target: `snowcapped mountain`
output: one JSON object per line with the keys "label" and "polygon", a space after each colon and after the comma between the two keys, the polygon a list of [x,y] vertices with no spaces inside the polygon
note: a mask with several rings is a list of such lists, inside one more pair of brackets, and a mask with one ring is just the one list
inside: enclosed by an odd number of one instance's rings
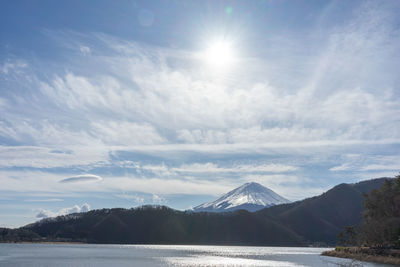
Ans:
{"label": "snowcapped mountain", "polygon": [[290,201],[279,195],[273,191],[259,184],[254,182],[250,182],[243,185],[229,192],[218,199],[212,202],[205,203],[198,206],[194,208],[195,212],[205,211],[210,212],[220,212],[231,211],[240,209],[244,209],[253,212],[261,209],[267,207],[279,204],[289,203]]}

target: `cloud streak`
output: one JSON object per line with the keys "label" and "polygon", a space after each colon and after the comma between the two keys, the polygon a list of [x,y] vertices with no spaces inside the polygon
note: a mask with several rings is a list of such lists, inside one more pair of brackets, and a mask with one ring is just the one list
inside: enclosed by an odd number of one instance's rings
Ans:
{"label": "cloud streak", "polygon": [[72,177],[66,178],[59,181],[59,183],[70,183],[87,182],[95,182],[102,181],[103,179],[103,178],[97,175],[89,174],[82,174],[84,175],[79,175]]}
{"label": "cloud streak", "polygon": [[240,164],[229,167],[221,167],[214,163],[209,162],[207,163],[199,163],[185,164],[178,167],[169,167],[163,164],[161,165],[149,165],[137,166],[137,168],[163,174],[164,173],[170,175],[173,173],[231,173],[241,173],[264,172],[270,172],[274,173],[287,172],[292,172],[298,169],[298,167],[280,164],[245,164]]}

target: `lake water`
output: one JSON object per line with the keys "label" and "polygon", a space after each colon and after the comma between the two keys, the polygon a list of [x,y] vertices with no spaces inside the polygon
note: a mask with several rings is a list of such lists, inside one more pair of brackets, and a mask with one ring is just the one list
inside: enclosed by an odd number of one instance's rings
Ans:
{"label": "lake water", "polygon": [[48,266],[73,267],[129,266],[151,267],[156,266],[259,266],[288,267],[313,266],[317,267],[326,266],[390,266],[388,265],[354,262],[350,260],[321,256],[321,252],[328,249],[320,248],[303,248],[269,247],[213,246],[203,246],[147,245],[99,245],[77,244],[0,244],[0,266],[8,266],[41,267]]}

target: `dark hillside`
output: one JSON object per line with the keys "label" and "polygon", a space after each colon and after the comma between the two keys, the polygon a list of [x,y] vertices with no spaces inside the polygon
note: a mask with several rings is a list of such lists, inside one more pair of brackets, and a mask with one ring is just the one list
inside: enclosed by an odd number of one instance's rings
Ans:
{"label": "dark hillside", "polygon": [[177,211],[166,207],[152,206],[146,206],[134,209],[109,209],[97,210],[82,214],[74,214],[46,220],[26,226],[25,228],[33,231],[51,240],[64,239],[94,243],[124,243],[147,244],[195,244],[248,245],[291,246],[297,246],[305,244],[300,237],[285,227],[278,224],[271,220],[246,211],[219,214],[211,213],[198,213]]}
{"label": "dark hillside", "polygon": [[342,231],[345,226],[355,225],[359,225],[362,219],[364,197],[363,193],[367,193],[381,186],[387,178],[380,178],[353,184],[341,184],[335,187],[319,196],[288,204],[271,207],[257,213],[261,215],[279,222],[291,229],[306,240],[312,242],[323,242],[329,244],[336,244],[338,233]]}
{"label": "dark hillside", "polygon": [[0,242],[29,242],[40,241],[41,237],[36,233],[30,230],[24,229],[22,228],[18,229],[0,228]]}

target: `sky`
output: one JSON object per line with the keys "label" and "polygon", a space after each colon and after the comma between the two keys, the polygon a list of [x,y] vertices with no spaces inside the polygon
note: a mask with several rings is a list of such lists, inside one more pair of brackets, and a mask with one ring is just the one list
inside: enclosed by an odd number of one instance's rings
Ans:
{"label": "sky", "polygon": [[247,182],[257,182],[294,201],[317,195],[340,183],[352,183],[379,177],[395,177],[400,168],[400,1],[306,1],[302,0],[204,1],[163,0],[153,1],[100,1],[0,0],[0,227],[17,227],[48,217],[93,209],[118,207],[129,208],[147,204],[166,205],[175,209],[186,210],[217,197]]}

